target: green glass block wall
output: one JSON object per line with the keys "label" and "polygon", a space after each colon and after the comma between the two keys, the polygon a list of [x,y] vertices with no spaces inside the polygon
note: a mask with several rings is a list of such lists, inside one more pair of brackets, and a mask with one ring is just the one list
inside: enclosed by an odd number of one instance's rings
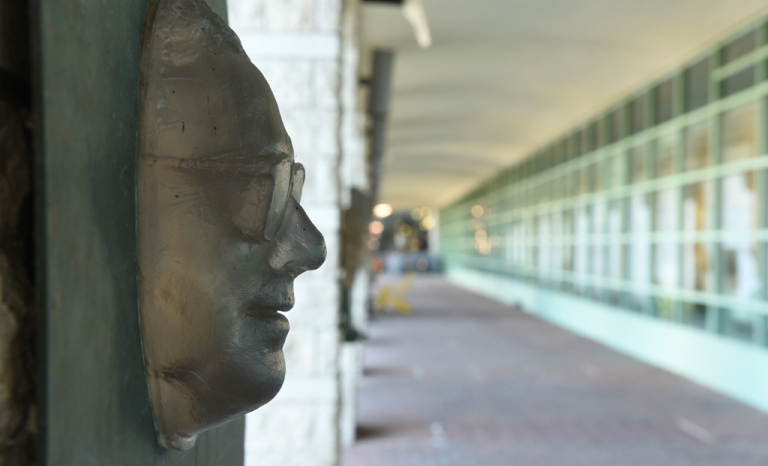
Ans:
{"label": "green glass block wall", "polygon": [[761,345],[768,343],[768,211],[766,207],[768,183],[768,23],[762,19],[595,116],[526,159],[489,180],[441,211],[440,248],[448,267],[462,267],[489,272],[609,304],[626,311],[645,314]]}

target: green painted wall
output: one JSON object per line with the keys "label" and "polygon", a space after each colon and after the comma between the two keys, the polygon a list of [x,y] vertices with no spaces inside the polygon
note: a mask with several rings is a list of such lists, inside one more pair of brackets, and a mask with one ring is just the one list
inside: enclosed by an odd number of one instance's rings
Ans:
{"label": "green painted wall", "polygon": [[448,266],[447,276],[456,284],[509,304],[520,305],[527,311],[551,322],[645,362],[677,374],[768,413],[768,371],[768,352],[753,345],[694,329],[678,323],[670,323],[645,315],[512,279],[506,276],[462,267]]}
{"label": "green painted wall", "polygon": [[[140,41],[147,0],[39,0],[33,13],[38,81],[36,87],[39,122],[37,132],[39,172],[37,186],[43,267],[40,275],[41,303],[44,308],[45,339],[42,402],[46,465],[58,466],[242,465],[244,423],[242,419],[200,437],[197,447],[185,453],[163,450],[156,442],[140,344],[135,263],[135,175],[137,91]],[[225,0],[217,0],[215,7],[220,14],[226,12]]]}

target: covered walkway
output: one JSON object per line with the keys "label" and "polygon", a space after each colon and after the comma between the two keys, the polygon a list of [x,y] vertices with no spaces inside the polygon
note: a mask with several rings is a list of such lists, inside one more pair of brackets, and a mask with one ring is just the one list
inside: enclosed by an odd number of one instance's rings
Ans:
{"label": "covered walkway", "polygon": [[670,374],[644,364],[515,309],[458,288],[439,276],[420,276],[408,296],[414,307],[413,315],[386,314],[371,321],[366,349],[364,375],[359,388],[358,442],[345,453],[344,466],[471,466],[475,465],[534,466],[763,466],[768,464],[768,415]]}

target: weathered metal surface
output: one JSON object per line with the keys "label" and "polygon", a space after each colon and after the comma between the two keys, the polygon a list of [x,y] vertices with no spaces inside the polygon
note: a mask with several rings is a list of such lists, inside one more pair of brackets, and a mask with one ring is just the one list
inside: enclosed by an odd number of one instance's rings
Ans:
{"label": "weathered metal surface", "polygon": [[35,420],[35,408],[33,384],[34,356],[32,297],[32,157],[29,127],[30,120],[29,103],[29,44],[25,0],[1,0],[0,5],[0,466],[26,466],[32,464],[33,458]]}
{"label": "weathered metal surface", "polygon": [[[45,464],[53,466],[156,465],[193,466],[211,465],[234,466],[243,464],[243,424],[240,420],[201,436],[195,448],[183,453],[165,450],[157,443],[141,350],[136,279],[135,190],[137,93],[142,26],[148,1],[144,0],[66,1],[40,0],[33,20],[39,35],[33,43],[41,75],[36,90],[41,126],[36,129],[43,171],[37,186],[44,198],[36,220],[41,221],[45,287],[41,295],[46,313],[47,337],[43,423]],[[217,3],[221,12],[226,3],[221,0]]]}
{"label": "weathered metal surface", "polygon": [[34,421],[30,417],[34,408],[32,381],[33,348],[32,337],[32,271],[29,251],[31,240],[31,154],[27,132],[28,112],[0,101],[0,465],[7,466],[28,465],[31,459]]}
{"label": "weathered metal surface", "polygon": [[303,166],[295,163],[292,145],[283,125],[275,99],[263,75],[250,61],[234,32],[201,0],[160,0],[148,13],[142,52],[139,123],[138,206],[139,284],[143,344],[155,422],[163,446],[183,450],[191,448],[199,434],[260,407],[276,395],[284,380],[285,364],[282,349],[288,330],[288,321],[279,311],[289,311],[294,305],[293,279],[302,272],[320,267],[326,256],[323,238],[299,204],[304,178]]}

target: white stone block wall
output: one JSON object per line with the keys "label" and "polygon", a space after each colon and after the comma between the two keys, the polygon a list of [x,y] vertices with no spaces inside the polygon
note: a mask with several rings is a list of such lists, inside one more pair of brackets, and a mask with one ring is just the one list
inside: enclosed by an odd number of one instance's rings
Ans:
{"label": "white stone block wall", "polygon": [[326,262],[320,269],[302,275],[295,280],[296,305],[287,315],[292,326],[285,347],[287,373],[284,387],[272,402],[246,417],[246,466],[332,466],[338,464],[341,439],[341,410],[343,387],[351,383],[342,372],[343,362],[338,324],[339,306],[339,240],[341,212],[348,204],[348,192],[353,185],[365,188],[366,178],[362,118],[357,99],[357,58],[356,39],[349,34],[356,33],[356,5],[338,0],[228,0],[229,23],[241,39],[244,49],[269,82],[277,100],[285,126],[292,139],[297,161],[305,164],[307,177],[302,198],[302,205],[324,236],[328,250]]}

